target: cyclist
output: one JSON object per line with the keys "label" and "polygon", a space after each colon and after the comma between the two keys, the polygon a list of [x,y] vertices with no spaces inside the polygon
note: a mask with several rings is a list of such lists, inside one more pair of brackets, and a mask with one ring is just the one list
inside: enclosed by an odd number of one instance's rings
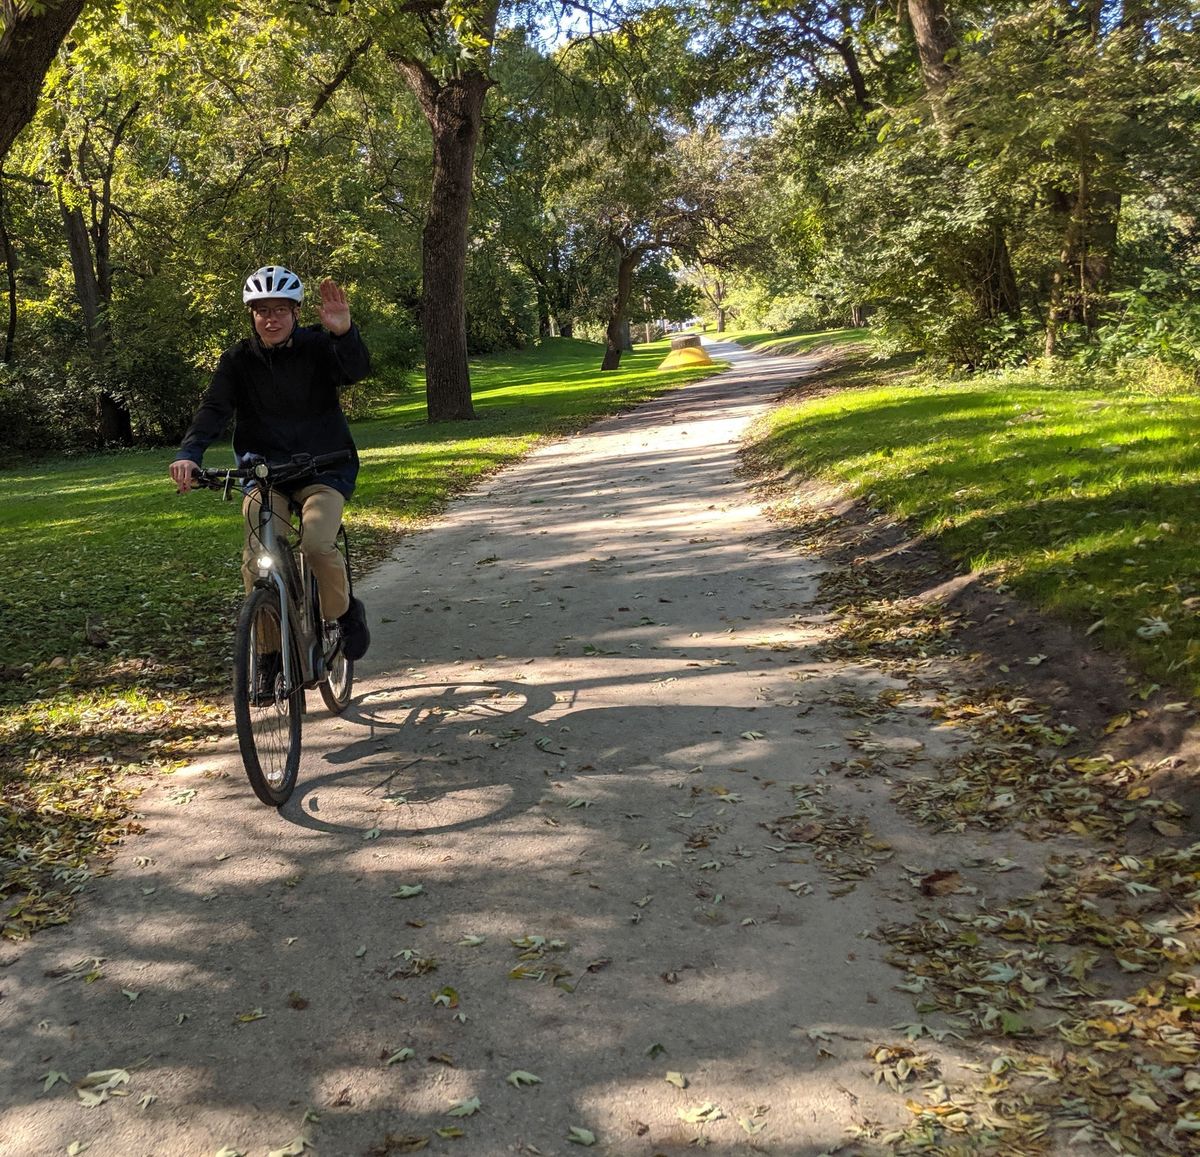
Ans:
{"label": "cyclist", "polygon": [[[322,617],[341,623],[346,658],[357,660],[365,654],[371,640],[362,601],[350,597],[347,573],[335,543],[344,505],[354,488],[360,462],[339,398],[339,388],[363,379],[370,370],[369,353],[351,317],[345,291],[331,279],[319,283],[321,327],[298,325],[305,290],[298,276],[284,266],[268,264],[246,278],[242,296],[250,316],[252,333],[223,354],[169,473],[181,494],[189,491],[206,449],[234,417],[233,448],[240,465],[255,454],[270,462],[285,461],[298,453],[317,455],[349,450],[350,460],[274,497],[273,516],[288,520],[288,498],[299,509],[302,523],[301,550],[317,578]],[[251,487],[243,504],[246,535],[241,572],[248,592],[256,575],[252,534],[258,532],[258,489]]]}

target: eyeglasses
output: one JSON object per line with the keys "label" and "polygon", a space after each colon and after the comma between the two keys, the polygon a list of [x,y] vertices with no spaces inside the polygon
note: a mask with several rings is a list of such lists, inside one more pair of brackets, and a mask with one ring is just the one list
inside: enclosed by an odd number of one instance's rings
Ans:
{"label": "eyeglasses", "polygon": [[251,310],[256,316],[264,318],[282,318],[291,314],[295,306],[285,304],[275,305],[268,305],[255,303],[250,306]]}

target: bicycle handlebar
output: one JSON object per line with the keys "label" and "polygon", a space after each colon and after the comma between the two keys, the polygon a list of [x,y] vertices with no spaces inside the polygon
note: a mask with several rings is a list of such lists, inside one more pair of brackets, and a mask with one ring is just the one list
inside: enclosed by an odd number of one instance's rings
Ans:
{"label": "bicycle handlebar", "polygon": [[351,451],[346,450],[320,455],[296,454],[287,462],[269,463],[262,459],[255,460],[243,467],[220,469],[198,468],[193,474],[193,483],[196,487],[216,490],[227,489],[234,480],[268,482],[276,485],[297,480],[316,473],[324,467],[340,464],[351,459]]}

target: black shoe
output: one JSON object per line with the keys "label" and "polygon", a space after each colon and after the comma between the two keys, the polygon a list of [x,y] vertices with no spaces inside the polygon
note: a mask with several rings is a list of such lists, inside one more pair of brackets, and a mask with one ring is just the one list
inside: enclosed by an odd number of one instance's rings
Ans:
{"label": "black shoe", "polygon": [[349,609],[338,620],[343,632],[343,652],[346,658],[353,661],[361,659],[369,649],[370,635],[366,620],[365,608],[359,599],[352,597]]}
{"label": "black shoe", "polygon": [[256,672],[255,684],[252,690],[253,702],[257,705],[263,705],[275,702],[280,676],[282,672],[282,664],[280,651],[258,653],[255,664]]}

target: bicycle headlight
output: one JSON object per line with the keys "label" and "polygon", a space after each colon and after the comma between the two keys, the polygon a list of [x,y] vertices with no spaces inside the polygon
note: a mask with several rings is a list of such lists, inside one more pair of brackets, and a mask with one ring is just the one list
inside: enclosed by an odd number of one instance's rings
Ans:
{"label": "bicycle headlight", "polygon": [[270,572],[273,564],[272,556],[268,554],[262,554],[256,560],[256,565],[261,576]]}

